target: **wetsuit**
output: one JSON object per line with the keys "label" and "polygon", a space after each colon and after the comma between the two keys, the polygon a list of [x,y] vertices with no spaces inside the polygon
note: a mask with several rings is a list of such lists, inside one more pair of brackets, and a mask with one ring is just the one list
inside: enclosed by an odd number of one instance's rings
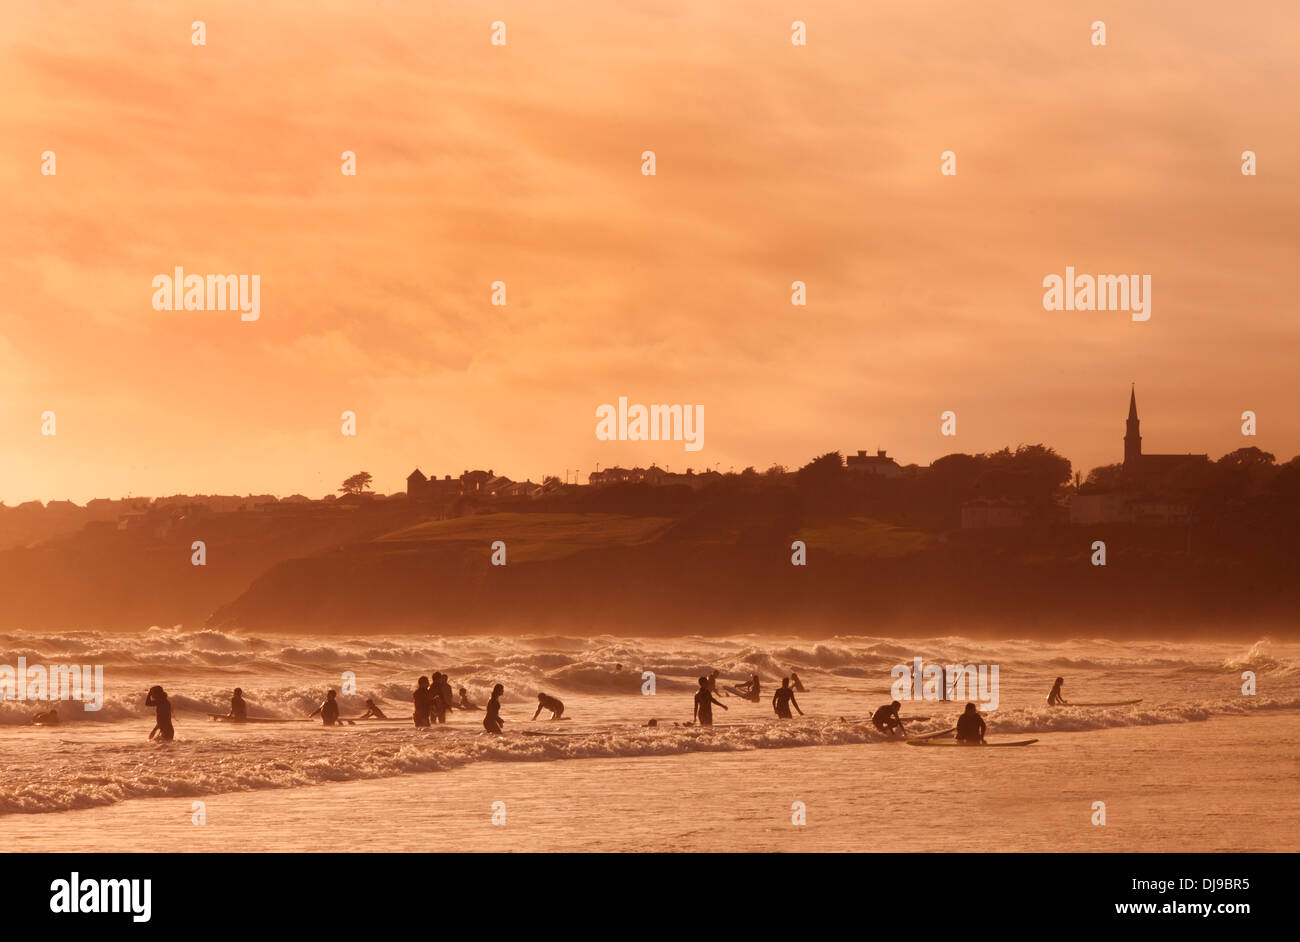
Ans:
{"label": "wetsuit", "polygon": [[454,695],[445,674],[440,679],[437,687],[437,691],[442,701],[447,712],[453,711]]}
{"label": "wetsuit", "polygon": [[156,709],[156,722],[160,740],[172,741],[174,737],[174,729],[172,723],[172,708],[169,700],[165,697],[155,701],[152,697],[147,697],[145,705],[154,705]]}
{"label": "wetsuit", "polygon": [[695,702],[697,709],[697,719],[700,726],[713,726],[712,710],[713,699],[710,693],[707,689],[700,689],[695,695]]}
{"label": "wetsuit", "polygon": [[785,687],[781,687],[776,689],[773,695],[773,706],[777,716],[783,718],[792,718],[791,709],[791,705],[794,700],[794,692],[791,688]]}
{"label": "wetsuit", "polygon": [[498,698],[494,696],[489,701],[485,718],[483,723],[485,730],[491,733],[502,733],[503,721],[500,715],[500,703]]}
{"label": "wetsuit", "polygon": [[876,710],[872,718],[873,725],[882,732],[891,732],[895,729],[901,727],[901,722],[897,710],[890,705],[884,705]]}
{"label": "wetsuit", "polygon": [[1047,700],[1048,705],[1064,705],[1064,703],[1059,684],[1053,686],[1052,690]]}
{"label": "wetsuit", "polygon": [[246,704],[242,697],[231,697],[230,717],[235,720],[241,721],[246,720],[247,716],[246,711]]}
{"label": "wetsuit", "polygon": [[338,725],[339,711],[337,700],[332,699],[328,699],[321,705],[321,713],[324,725]]}
{"label": "wetsuit", "polygon": [[956,740],[962,742],[969,742],[978,743],[982,741],[986,731],[986,722],[976,713],[963,713],[957,722]]}
{"label": "wetsuit", "polygon": [[543,708],[552,712],[552,719],[560,719],[563,713],[564,707],[563,703],[556,698],[548,696],[539,700],[539,706],[534,716],[534,720]]}
{"label": "wetsuit", "polygon": [[427,687],[420,687],[413,692],[414,714],[414,726],[419,727],[430,727],[431,692]]}

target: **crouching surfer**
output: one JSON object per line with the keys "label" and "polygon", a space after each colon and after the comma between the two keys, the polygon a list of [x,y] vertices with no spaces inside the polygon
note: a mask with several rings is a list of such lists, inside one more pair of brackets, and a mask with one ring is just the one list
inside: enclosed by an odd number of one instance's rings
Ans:
{"label": "crouching surfer", "polygon": [[562,718],[564,707],[563,703],[559,699],[539,691],[538,698],[538,706],[532,719],[536,720],[539,714],[545,709],[551,711],[551,720],[558,720]]}
{"label": "crouching surfer", "polygon": [[888,735],[895,735],[895,730],[899,734],[906,735],[899,713],[901,706],[899,701],[895,700],[878,708],[872,716],[872,722],[877,730]]}
{"label": "crouching surfer", "polygon": [[959,717],[956,727],[956,741],[961,742],[983,744],[987,727],[985,721],[980,715],[974,703],[968,703],[963,714]]}

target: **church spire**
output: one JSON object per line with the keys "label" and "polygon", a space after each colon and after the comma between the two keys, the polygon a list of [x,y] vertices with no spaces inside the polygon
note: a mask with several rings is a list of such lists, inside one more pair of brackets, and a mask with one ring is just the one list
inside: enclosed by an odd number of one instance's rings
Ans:
{"label": "church spire", "polygon": [[1138,473],[1141,460],[1141,447],[1140,426],[1136,408],[1135,389],[1131,389],[1129,412],[1126,424],[1126,433],[1124,439],[1124,470],[1130,474]]}

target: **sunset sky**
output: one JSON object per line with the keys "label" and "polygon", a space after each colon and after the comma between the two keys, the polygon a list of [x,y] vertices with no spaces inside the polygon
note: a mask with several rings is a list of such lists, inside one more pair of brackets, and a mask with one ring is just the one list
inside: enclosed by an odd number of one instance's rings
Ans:
{"label": "sunset sky", "polygon": [[[1252,443],[1286,460],[1300,451],[1300,322],[1294,278],[1300,251],[1300,3],[905,0],[700,3],[374,2],[58,3],[6,0],[0,41],[0,501],[262,492],[322,496],[359,469],[372,472],[378,491],[399,491],[413,466],[439,476],[482,467],[519,479],[625,464],[734,468],[801,464],[823,451],[885,448],[904,463],[1037,441],[1053,446],[1082,470],[1120,460],[1130,382],[1136,382],[1145,451],[1222,453]],[[597,441],[595,407],[623,395],[633,402],[703,404],[705,447]],[[1042,279],[1070,265],[1082,272],[1152,275],[1152,319],[1136,324],[1123,312],[1044,311]],[[152,278],[179,265],[188,272],[261,275],[261,320],[247,324],[233,311],[154,311]],[[790,306],[792,281],[808,283],[808,307]],[[1259,414],[1257,438],[1239,434],[1245,409]],[[358,413],[358,437],[340,435],[342,411]],[[940,436],[942,411],[957,412],[958,436]],[[489,304],[494,280],[508,283],[508,307]],[[192,46],[190,22],[204,18],[208,45]],[[357,152],[358,176],[340,174],[342,151]],[[942,151],[956,151],[958,175],[940,175]],[[790,44],[794,19],[807,22],[808,46]],[[1258,154],[1258,177],[1240,174],[1245,149]],[[641,152],[656,151],[658,175],[641,175]],[[506,22],[508,45],[490,45],[492,21]],[[1106,22],[1107,46],[1090,44],[1092,21]],[[57,176],[40,175],[44,150],[57,153]],[[57,436],[41,436],[43,411],[57,413]]]}

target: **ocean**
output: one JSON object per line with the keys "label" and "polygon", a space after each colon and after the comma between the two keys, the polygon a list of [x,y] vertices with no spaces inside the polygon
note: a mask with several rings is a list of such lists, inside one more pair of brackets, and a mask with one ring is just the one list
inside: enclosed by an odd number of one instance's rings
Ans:
{"label": "ocean", "polygon": [[[838,637],[817,640],[752,636],[662,638],[526,636],[343,638],[157,629],[132,634],[79,632],[0,636],[0,665],[102,665],[105,689],[101,711],[63,703],[56,727],[29,724],[44,703],[0,701],[0,836],[10,850],[520,850],[921,850],[1294,851],[1300,841],[1300,683],[1300,644],[1263,638],[1253,644]],[[892,697],[893,669],[923,663],[997,666],[997,703],[984,703],[989,743],[1037,739],[1030,747],[1006,749],[908,747],[874,730],[869,715]],[[454,711],[445,725],[423,730],[401,722],[329,727],[304,719],[331,687],[340,690],[343,716],[359,716],[370,697],[391,717],[408,717],[415,679],[441,669],[481,707],[494,683],[504,684],[505,736],[484,734],[481,712]],[[723,687],[759,673],[764,692],[759,704],[720,694],[711,730],[689,725],[697,677],[716,667]],[[904,700],[901,713],[911,737],[950,729],[965,700]],[[143,702],[151,685],[164,685],[174,705],[175,742],[150,742],[154,711]],[[793,669],[807,690],[796,695],[805,716],[783,721],[773,714],[769,692]],[[235,686],[242,687],[251,715],[296,722],[238,725],[210,721],[207,713],[226,713]],[[539,690],[562,699],[567,720],[532,719]],[[1054,677],[1063,675],[1066,700],[1098,704],[1141,699],[1131,706],[1046,706]],[[1245,672],[1254,676],[1255,694],[1242,693]]]}

